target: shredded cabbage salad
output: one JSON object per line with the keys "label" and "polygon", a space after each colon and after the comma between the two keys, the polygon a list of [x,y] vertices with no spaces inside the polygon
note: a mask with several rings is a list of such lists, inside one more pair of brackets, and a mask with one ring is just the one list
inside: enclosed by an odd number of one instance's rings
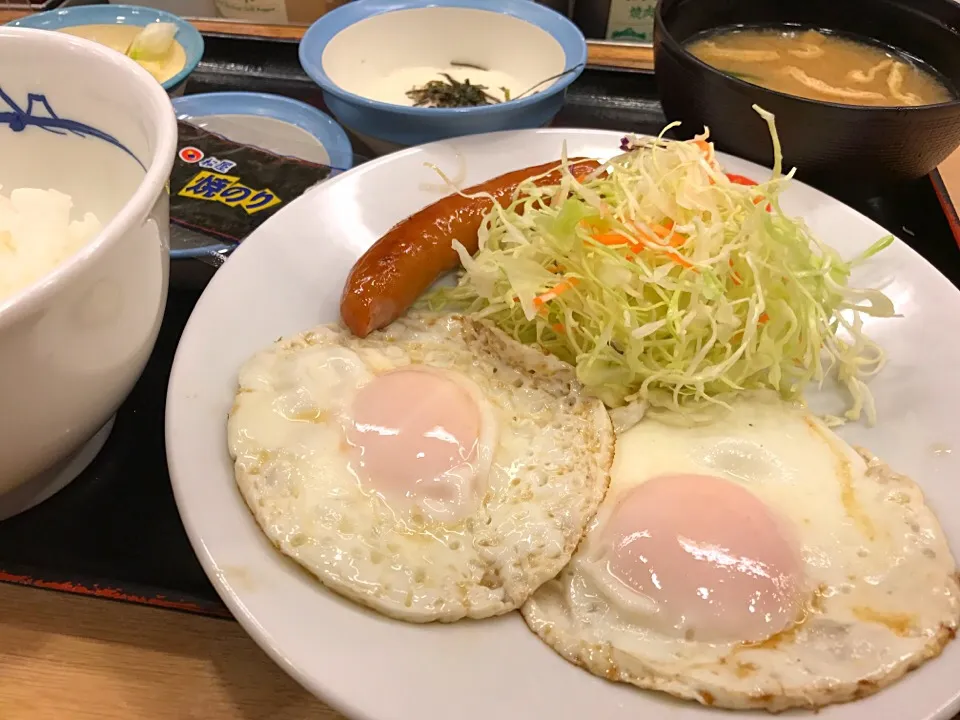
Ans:
{"label": "shredded cabbage salad", "polygon": [[575,366],[580,382],[613,409],[638,402],[657,410],[686,414],[692,419],[748,390],[773,389],[786,398],[796,398],[809,382],[821,383],[832,369],[852,398],[845,419],[875,418],[872,396],[863,381],[884,366],[884,351],[862,333],[863,316],[893,316],[893,303],[879,290],[848,288],[852,268],[893,242],[886,237],[849,262],[813,235],[802,220],[785,215],[779,197],[794,173],[781,174],[782,156],[772,114],[754,107],[768,122],[776,154],[772,177],[762,182],[725,174],[715,157],[708,130],[690,142],[656,138],[624,138],[623,152],[580,181],[572,175],[564,147],[562,180],[557,185],[536,187],[534,177],[522,183],[505,209],[495,203],[480,229],[478,253],[473,257],[455,240],[464,270],[456,287],[437,290],[425,299],[433,309],[457,310],[488,319],[516,340],[537,346]]}

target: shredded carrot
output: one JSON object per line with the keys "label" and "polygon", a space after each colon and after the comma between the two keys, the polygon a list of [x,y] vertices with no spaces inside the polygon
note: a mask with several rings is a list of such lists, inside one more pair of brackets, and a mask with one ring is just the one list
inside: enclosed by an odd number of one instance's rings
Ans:
{"label": "shredded carrot", "polygon": [[[628,243],[633,244],[633,240],[627,236],[614,232],[608,232],[609,224],[604,222],[599,223],[582,220],[579,225],[592,234],[592,239],[601,244],[611,246],[623,245]],[[686,240],[686,236],[673,232],[674,222],[668,218],[661,224],[653,224],[648,227],[654,234],[653,238],[636,223],[631,223],[634,229],[648,239],[654,240],[658,239],[663,240],[670,238],[669,243],[660,243],[679,248]]]}
{"label": "shredded carrot", "polygon": [[632,247],[634,252],[638,252],[644,247],[656,250],[663,253],[673,261],[685,268],[696,269],[685,257],[669,248],[672,244],[668,245],[654,240],[641,231],[638,237],[638,244]]}
{"label": "shredded carrot", "polygon": [[[727,178],[734,184],[753,187],[759,184],[750,178],[740,175],[727,173]],[[758,204],[764,201],[762,197],[759,197],[754,200],[754,204]],[[772,211],[772,207],[769,203],[766,208],[767,213]]]}
{"label": "shredded carrot", "polygon": [[[735,270],[731,274],[732,281],[736,286],[742,285],[742,279],[740,275]],[[729,266],[733,269],[733,259],[731,258],[728,262]]]}
{"label": "shredded carrot", "polygon": [[688,238],[682,234],[673,232],[674,225],[672,220],[667,219],[664,225],[652,225],[651,228],[661,240],[668,240],[667,244],[672,247],[679,247],[683,245]]}
{"label": "shredded carrot", "polygon": [[[741,342],[743,338],[744,332],[743,330],[739,330],[730,338],[733,342],[737,343]],[[758,324],[765,324],[770,319],[766,313],[761,313],[758,319]]]}
{"label": "shredded carrot", "polygon": [[[671,235],[674,224],[672,220],[666,219],[662,225],[655,224],[650,228],[654,233],[656,237],[651,237],[642,229],[634,223],[634,227],[637,231],[638,235],[635,240],[619,233],[598,232],[591,235],[591,239],[600,244],[607,246],[617,246],[628,245],[632,252],[637,253],[644,248],[656,249],[663,253],[673,261],[685,268],[693,268],[692,264],[680,254],[669,249],[673,247],[678,247],[686,241],[686,237],[680,234]],[[582,220],[580,225],[586,229],[596,231],[596,225]],[[670,237],[669,242],[660,242]]]}
{"label": "shredded carrot", "polygon": [[657,245],[668,245],[671,247],[680,247],[687,239],[687,237],[676,232],[672,235],[674,224],[672,220],[668,218],[661,224],[653,224],[649,226],[653,232],[655,237],[651,237],[636,223],[632,223],[634,228],[642,235],[641,241],[645,238],[648,240],[665,240],[670,237],[667,243],[658,242]]}
{"label": "shredded carrot", "polygon": [[[715,158],[714,149],[711,143],[701,139],[695,139],[690,142],[697,146],[708,165],[716,171],[721,171],[720,165]],[[709,179],[710,184],[715,184],[712,178]]]}
{"label": "shredded carrot", "polygon": [[678,253],[671,251],[664,251],[667,256],[672,260],[678,264],[685,268],[692,269],[696,272],[698,272],[696,268],[684,257]]}
{"label": "shredded carrot", "polygon": [[726,175],[730,182],[734,184],[742,185],[747,186],[756,186],[758,183],[750,178],[741,175],[728,173]]}
{"label": "shredded carrot", "polygon": [[551,326],[551,327],[555,332],[559,334],[565,332],[565,326],[561,323],[556,323]]}
{"label": "shredded carrot", "polygon": [[682,267],[697,270],[683,255],[669,249],[662,244],[641,240],[644,246],[648,248],[652,248],[660,251],[674,262],[682,266]]}
{"label": "shredded carrot", "polygon": [[564,292],[579,284],[579,278],[569,278],[560,282],[550,290],[534,298],[533,302],[536,307],[541,307],[554,299]]}
{"label": "shredded carrot", "polygon": [[631,239],[623,235],[616,233],[604,233],[591,236],[593,240],[603,245],[610,246],[626,245],[627,244],[632,245],[634,244]]}

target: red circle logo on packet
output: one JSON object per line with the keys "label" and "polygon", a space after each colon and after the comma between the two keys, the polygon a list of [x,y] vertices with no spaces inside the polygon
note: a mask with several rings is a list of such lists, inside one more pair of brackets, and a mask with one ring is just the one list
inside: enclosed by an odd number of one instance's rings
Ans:
{"label": "red circle logo on packet", "polygon": [[179,152],[179,156],[182,161],[189,163],[196,163],[203,159],[204,153],[196,147],[188,146],[183,148]]}

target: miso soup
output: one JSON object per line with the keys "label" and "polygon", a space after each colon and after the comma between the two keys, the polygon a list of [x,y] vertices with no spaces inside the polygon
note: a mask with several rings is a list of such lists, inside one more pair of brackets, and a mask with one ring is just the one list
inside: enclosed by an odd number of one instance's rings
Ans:
{"label": "miso soup", "polygon": [[956,97],[951,87],[934,71],[902,51],[862,38],[809,29],[787,28],[737,28],[695,37],[686,47],[694,56],[722,72],[768,89],[814,100],[865,106],[915,106],[947,102]]}

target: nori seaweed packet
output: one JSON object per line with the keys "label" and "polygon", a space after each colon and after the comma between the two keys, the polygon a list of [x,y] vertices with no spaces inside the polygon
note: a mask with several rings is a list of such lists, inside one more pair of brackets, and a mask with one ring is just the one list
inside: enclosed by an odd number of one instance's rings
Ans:
{"label": "nori seaweed packet", "polygon": [[232,249],[264,222],[314,185],[342,171],[335,168],[294,157],[283,156],[255,147],[236,142],[180,119],[178,149],[170,179],[171,246],[179,248],[210,248],[198,258],[219,267]]}

